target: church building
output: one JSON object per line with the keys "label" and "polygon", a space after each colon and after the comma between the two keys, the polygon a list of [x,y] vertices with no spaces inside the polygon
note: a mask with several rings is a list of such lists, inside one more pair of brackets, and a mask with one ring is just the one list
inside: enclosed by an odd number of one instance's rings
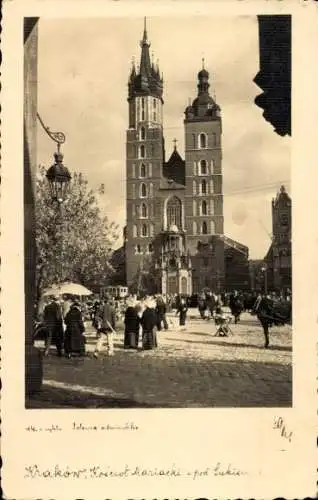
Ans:
{"label": "church building", "polygon": [[225,288],[225,249],[229,240],[224,235],[222,164],[222,128],[221,109],[209,92],[209,74],[203,65],[197,76],[197,94],[191,104],[185,107],[184,116],[185,150],[183,159],[175,144],[170,158],[166,159],[163,124],[164,102],[163,97],[164,83],[158,67],[151,62],[149,50],[150,46],[145,23],[141,47],[140,64],[138,68],[133,64],[129,78],[128,91],[129,121],[126,138],[126,199],[127,221],[125,231],[125,255],[127,284],[130,290],[169,294],[181,293],[190,295],[208,287],[216,292]]}

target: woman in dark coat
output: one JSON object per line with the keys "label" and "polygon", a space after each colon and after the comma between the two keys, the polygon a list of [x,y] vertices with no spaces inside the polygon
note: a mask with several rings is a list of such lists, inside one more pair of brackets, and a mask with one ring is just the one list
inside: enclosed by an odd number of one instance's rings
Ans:
{"label": "woman in dark coat", "polygon": [[124,341],[124,349],[137,349],[138,347],[139,334],[140,322],[140,318],[138,314],[138,311],[136,307],[134,307],[132,303],[128,303],[128,306],[125,312],[124,322],[125,326]]}
{"label": "woman in dark coat", "polygon": [[71,307],[68,313],[66,314],[65,319],[66,328],[64,344],[65,351],[65,355],[70,358],[72,354],[77,354],[80,356],[85,356],[85,338],[83,334],[85,330],[79,303],[75,302]]}
{"label": "woman in dark coat", "polygon": [[181,329],[185,329],[186,322],[186,318],[188,309],[187,303],[185,298],[181,296],[179,302],[178,308],[179,318],[179,323],[180,327],[184,327]]}
{"label": "woman in dark coat", "polygon": [[145,302],[145,307],[146,307],[143,313],[141,320],[142,329],[143,329],[142,335],[142,339],[143,349],[146,350],[152,349],[157,347],[157,337],[156,333],[157,321],[157,315],[155,311],[155,305],[150,300]]}

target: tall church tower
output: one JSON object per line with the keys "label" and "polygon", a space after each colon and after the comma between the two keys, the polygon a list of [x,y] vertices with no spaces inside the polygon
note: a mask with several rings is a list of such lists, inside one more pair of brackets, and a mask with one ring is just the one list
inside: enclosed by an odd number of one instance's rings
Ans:
{"label": "tall church tower", "polygon": [[160,185],[161,172],[164,161],[163,116],[163,80],[160,74],[158,65],[151,62],[149,51],[150,45],[148,38],[145,18],[143,37],[140,43],[141,49],[141,55],[139,69],[133,62],[128,84],[129,124],[126,136],[126,191],[127,195],[126,210],[127,229],[126,260],[127,283],[129,287],[136,281],[138,273],[144,265],[144,260],[151,256],[154,250],[154,237],[161,230],[160,218],[155,218],[156,207],[155,202]]}
{"label": "tall church tower", "polygon": [[223,238],[224,228],[223,205],[222,170],[222,155],[221,142],[222,126],[220,108],[209,93],[209,74],[204,67],[204,59],[203,66],[198,75],[198,94],[192,103],[186,108],[184,124],[185,130],[185,141],[186,183],[185,201],[187,246],[192,256],[193,270],[193,292],[195,293],[207,286],[215,290],[221,288],[224,281],[224,249]]}

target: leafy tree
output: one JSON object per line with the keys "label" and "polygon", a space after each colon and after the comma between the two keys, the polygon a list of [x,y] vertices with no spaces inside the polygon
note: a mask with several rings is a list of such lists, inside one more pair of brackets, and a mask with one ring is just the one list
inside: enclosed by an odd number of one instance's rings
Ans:
{"label": "leafy tree", "polygon": [[36,239],[37,261],[37,289],[39,298],[41,289],[54,283],[71,280],[89,287],[94,288],[104,284],[112,271],[112,267],[109,262],[112,254],[112,248],[118,237],[118,226],[103,216],[98,205],[98,196],[104,194],[104,186],[102,185],[96,190],[89,189],[88,182],[81,173],[73,173],[70,189],[66,200],[60,205],[51,198],[45,167],[39,166],[36,185]]}

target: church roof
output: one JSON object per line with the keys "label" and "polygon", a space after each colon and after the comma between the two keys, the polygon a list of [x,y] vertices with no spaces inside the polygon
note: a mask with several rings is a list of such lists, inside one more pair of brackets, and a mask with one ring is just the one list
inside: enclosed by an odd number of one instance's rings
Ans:
{"label": "church roof", "polygon": [[177,150],[175,146],[173,151],[168,161],[164,163],[163,168],[163,175],[166,186],[162,189],[173,189],[183,187],[185,186],[185,162],[180,155]]}

